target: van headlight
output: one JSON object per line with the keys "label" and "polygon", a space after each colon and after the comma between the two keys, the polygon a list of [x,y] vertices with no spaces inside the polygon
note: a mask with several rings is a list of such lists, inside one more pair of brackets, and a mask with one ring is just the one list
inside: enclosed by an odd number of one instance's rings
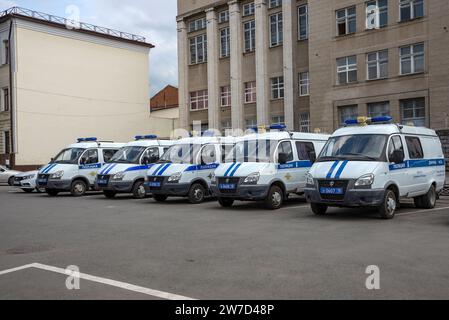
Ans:
{"label": "van headlight", "polygon": [[34,174],[26,176],[25,177],[24,175],[23,180],[30,180],[36,178],[36,175]]}
{"label": "van headlight", "polygon": [[181,172],[177,172],[179,173],[176,173],[172,175],[168,178],[168,182],[171,183],[179,183],[179,181],[180,181],[182,177],[182,173]]}
{"label": "van headlight", "polygon": [[355,186],[356,187],[371,187],[374,182],[374,175],[372,174],[368,174],[361,177],[356,181]]}
{"label": "van headlight", "polygon": [[313,174],[307,173],[306,176],[306,184],[311,186],[315,185],[314,179],[312,175]]}
{"label": "van headlight", "polygon": [[254,173],[246,177],[243,183],[243,184],[248,185],[253,185],[257,184],[260,178],[260,173]]}
{"label": "van headlight", "polygon": [[50,178],[53,179],[61,179],[64,175],[64,171],[58,171],[54,173],[53,173]]}
{"label": "van headlight", "polygon": [[116,173],[112,178],[112,180],[123,180],[123,177],[124,179],[126,173],[124,172],[118,172],[120,173]]}

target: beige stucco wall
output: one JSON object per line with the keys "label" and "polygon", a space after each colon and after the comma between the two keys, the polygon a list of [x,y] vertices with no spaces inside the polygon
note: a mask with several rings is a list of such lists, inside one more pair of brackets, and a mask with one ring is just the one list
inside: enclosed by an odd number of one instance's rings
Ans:
{"label": "beige stucco wall", "polygon": [[66,34],[57,35],[18,25],[16,31],[17,59],[15,79],[17,122],[16,165],[45,164],[58,150],[75,141],[77,137],[95,136],[101,139],[127,142],[136,135],[148,132],[161,133],[165,127],[162,122],[149,120],[148,100],[149,78],[149,62],[148,49],[140,46],[130,45],[124,49],[117,41],[117,46],[88,40],[70,38]]}
{"label": "beige stucco wall", "polygon": [[151,112],[151,117],[159,118],[174,119],[178,119],[179,117],[179,108],[168,108],[170,109],[165,109],[154,111]]}

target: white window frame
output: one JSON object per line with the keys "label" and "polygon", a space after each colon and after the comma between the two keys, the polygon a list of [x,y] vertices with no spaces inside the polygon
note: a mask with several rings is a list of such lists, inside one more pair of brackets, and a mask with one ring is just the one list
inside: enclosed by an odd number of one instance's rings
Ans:
{"label": "white window frame", "polygon": [[[244,23],[243,29],[244,35],[243,39],[244,43],[244,52],[247,53],[254,52],[256,43],[255,38],[255,29],[256,27],[255,20],[251,20]],[[249,43],[249,47],[247,47],[247,43]],[[249,36],[248,40],[247,36]]]}
{"label": "white window frame", "polygon": [[[424,5],[424,1],[422,0],[399,0],[399,21],[403,22],[408,21],[410,21],[418,18],[422,18],[424,15],[424,9],[425,11]],[[410,11],[410,19],[405,20],[405,18],[403,21],[401,14],[401,9],[404,7],[409,7]],[[423,7],[423,16],[416,17],[415,8],[416,5],[420,3],[422,3]]]}
{"label": "white window frame", "polygon": [[256,81],[249,81],[251,82],[247,82],[244,84],[245,88],[245,104],[257,103],[257,85]]}
{"label": "white window frame", "polygon": [[221,107],[227,107],[231,106],[231,90],[230,86],[224,86],[220,88],[220,99]]}
{"label": "white window frame", "polygon": [[[400,75],[408,75],[412,74],[423,73],[425,70],[425,47],[424,43],[417,43],[411,45],[403,46],[399,48],[400,62],[399,60],[400,68]],[[402,69],[403,69],[402,62],[403,64],[403,60],[410,60],[411,67],[410,69],[411,73],[404,73]],[[423,70],[417,71],[416,70],[416,58],[420,58],[418,57],[422,57],[423,63]],[[410,48],[410,54],[408,54],[402,55],[402,49],[404,49],[405,48]],[[415,53],[415,47],[417,46],[422,46],[423,49],[422,52]]]}
{"label": "white window frame", "polygon": [[279,76],[281,77],[275,77],[270,79],[271,96],[271,100],[279,100],[284,99],[284,93],[285,95],[284,88],[284,80],[283,76]]}
{"label": "white window frame", "polygon": [[[308,5],[306,4],[304,5],[298,6],[298,40],[307,40],[309,35],[309,28],[308,23],[309,25],[308,16]],[[301,18],[304,17],[305,17],[306,28],[306,32],[305,36],[303,35],[301,35]],[[301,14],[299,10],[303,8],[305,8],[305,13]]]}
{"label": "white window frame", "polygon": [[229,21],[229,10],[223,10],[218,13],[219,19],[219,23],[224,23]]}
{"label": "white window frame", "polygon": [[197,19],[189,22],[188,27],[188,31],[189,33],[201,30],[206,29],[206,19],[204,16],[203,18]]}
{"label": "white window frame", "polygon": [[282,4],[282,0],[269,0],[269,9],[280,7]]}
{"label": "white window frame", "polygon": [[345,109],[353,108],[353,109],[357,110],[357,111],[353,118],[356,119],[357,119],[358,115],[358,105],[348,105],[344,106],[339,106],[338,109],[338,119],[340,127],[345,125],[345,121],[350,120],[352,120],[352,118],[350,118],[342,119],[342,110]]}
{"label": "white window frame", "polygon": [[225,120],[221,122],[221,130],[223,134],[226,134],[226,131],[231,130],[232,130],[232,120]]}
{"label": "white window frame", "polygon": [[[200,91],[196,91],[190,92],[190,104],[189,102],[190,107],[190,111],[194,111],[207,110],[208,108],[208,90],[198,90]],[[196,103],[197,107],[193,108],[193,103]],[[200,105],[201,103],[202,107],[200,109]]]}
{"label": "white window frame", "polygon": [[246,125],[246,129],[250,129],[254,128],[258,126],[257,120],[256,118],[252,118],[250,119],[246,119],[245,123]]}
{"label": "white window frame", "polygon": [[374,107],[383,106],[381,107],[386,107],[386,108],[388,112],[384,112],[381,116],[389,116],[391,115],[390,102],[388,101],[381,101],[383,102],[378,102],[368,103],[367,106],[367,111],[368,117],[371,117],[380,116],[375,114],[370,110]]}
{"label": "white window frame", "polygon": [[285,125],[285,116],[283,115],[275,115],[277,116],[272,116],[271,119],[271,124],[274,125]]}
{"label": "white window frame", "polygon": [[250,16],[255,14],[255,3],[253,2],[249,3],[247,3],[243,5],[243,17],[245,17]]}
{"label": "white window frame", "polygon": [[270,30],[270,47],[272,47],[279,46],[283,44],[283,16],[282,12],[280,12],[269,16]]}
{"label": "white window frame", "polygon": [[[412,122],[416,124],[416,121],[423,123],[425,127],[427,119],[426,103],[425,98],[414,98],[412,99],[408,99],[400,100],[400,104],[401,120],[402,124],[407,124],[410,122]],[[415,115],[411,118],[405,118],[404,115],[404,107],[403,103],[409,102],[407,101],[412,101],[413,103],[411,110],[413,110],[413,115]],[[424,117],[418,117],[416,116],[417,112],[417,110],[424,110]],[[424,101],[423,102],[423,106],[418,108],[417,105],[418,100]]]}
{"label": "white window frame", "polygon": [[[386,27],[388,24],[388,1],[393,1],[391,0],[384,0],[387,1],[386,5],[380,6],[379,3],[380,0],[371,0],[367,1],[365,6],[366,8],[366,16],[365,18],[366,26],[365,26],[367,30]],[[370,3],[373,3],[374,1],[376,8],[377,6],[377,16],[374,18],[376,19],[374,28],[371,26],[369,22],[371,17],[370,14],[371,14],[368,10]],[[386,25],[380,25],[380,15],[382,14],[386,14],[387,16],[387,20]]]}
{"label": "white window frame", "polygon": [[[190,64],[193,65],[207,62],[207,34],[202,34],[197,36],[189,38],[189,44]],[[203,59],[199,59],[199,47],[200,43],[202,45],[202,49]],[[195,52],[195,60],[191,59],[193,58],[192,52],[192,48],[194,48]]]}
{"label": "white window frame", "polygon": [[[336,11],[336,30],[337,36],[342,36],[356,33],[357,29],[357,13],[356,6],[352,6],[350,7],[345,8],[337,10]],[[346,32],[341,34],[339,33],[339,29],[338,27],[340,23],[340,22],[344,21],[345,23],[345,28]],[[353,31],[355,32],[349,32],[349,28],[350,22],[353,18],[355,21],[356,30]],[[338,13],[342,11],[346,12],[345,13],[344,17],[338,18]],[[355,13],[350,15],[349,12],[350,9],[355,9]]]}
{"label": "white window frame", "polygon": [[311,131],[310,113],[306,112],[307,113],[301,113],[300,116],[300,132],[305,133],[310,133]]}
{"label": "white window frame", "polygon": [[230,56],[230,29],[231,28],[228,27],[220,29],[220,58],[226,58]]}
{"label": "white window frame", "polygon": [[[337,81],[339,85],[343,85],[347,84],[356,83],[357,81],[358,75],[357,64],[357,56],[353,55],[355,56],[350,56],[338,58],[337,61]],[[356,71],[356,80],[354,81],[349,82],[349,73],[353,71]],[[340,76],[339,78],[340,73],[346,73],[346,82],[342,83],[340,83]],[[338,66],[338,61],[342,59],[346,59],[346,64],[341,66]],[[356,59],[355,63],[349,64],[349,59],[353,57],[355,57]]]}
{"label": "white window frame", "polygon": [[299,86],[299,94],[301,97],[310,95],[310,86],[309,71],[304,71],[306,72],[300,72],[298,76]]}
{"label": "white window frame", "polygon": [[[366,78],[368,81],[373,80],[385,79],[388,78],[389,59],[388,54],[388,49],[384,49],[386,50],[375,51],[377,52],[371,52],[366,54]],[[376,77],[374,78],[370,78],[369,70],[371,66],[372,66],[375,65],[377,70]],[[381,75],[381,65],[383,64],[386,63],[387,67],[387,74],[384,76]],[[376,60],[372,60],[372,61],[369,60],[369,56],[375,54],[376,56]],[[381,59],[380,56],[381,53],[386,53],[386,58]]]}

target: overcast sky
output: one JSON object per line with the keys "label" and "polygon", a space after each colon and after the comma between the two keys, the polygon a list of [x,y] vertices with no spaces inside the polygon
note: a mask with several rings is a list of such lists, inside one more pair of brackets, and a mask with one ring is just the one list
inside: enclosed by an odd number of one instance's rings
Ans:
{"label": "overcast sky", "polygon": [[145,36],[147,40],[157,47],[151,51],[150,58],[151,95],[169,84],[177,86],[177,63],[176,0],[73,0],[69,1],[65,0],[0,0],[0,9],[4,10],[13,6],[18,6],[67,18],[66,8],[71,5],[76,5],[80,10],[80,21]]}

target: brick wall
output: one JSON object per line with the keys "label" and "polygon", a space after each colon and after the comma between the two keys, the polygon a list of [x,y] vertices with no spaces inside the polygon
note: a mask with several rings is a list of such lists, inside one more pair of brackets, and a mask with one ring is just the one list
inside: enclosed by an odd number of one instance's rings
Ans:
{"label": "brick wall", "polygon": [[437,132],[440,137],[443,146],[443,150],[445,154],[446,162],[446,168],[448,172],[449,170],[449,130],[438,130]]}

